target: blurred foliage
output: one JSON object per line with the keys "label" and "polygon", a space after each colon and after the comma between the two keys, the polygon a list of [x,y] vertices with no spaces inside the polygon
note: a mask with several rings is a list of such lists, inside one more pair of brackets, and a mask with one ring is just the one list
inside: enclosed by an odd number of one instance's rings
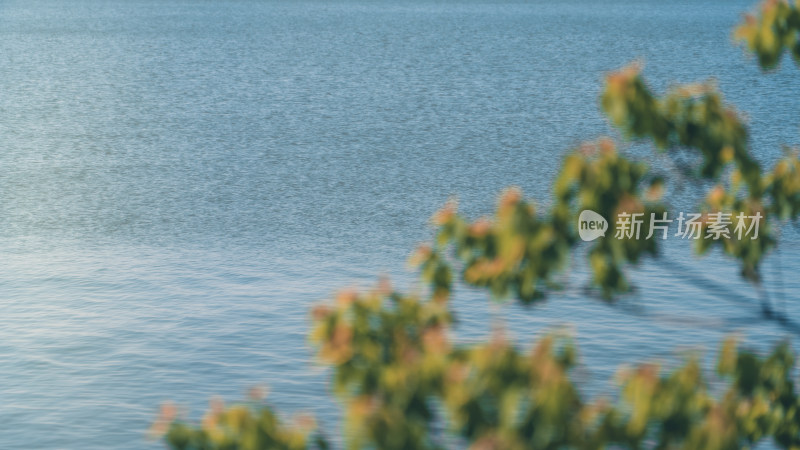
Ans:
{"label": "blurred foliage", "polygon": [[[794,389],[794,357],[787,343],[779,345],[766,358],[738,347],[734,339],[722,343],[715,377],[704,374],[697,356],[666,374],[652,363],[619,370],[618,390],[609,397],[587,399],[570,376],[578,358],[570,337],[558,332],[543,337],[524,351],[496,331],[487,342],[469,345],[452,343],[453,317],[450,304],[456,275],[469,286],[486,289],[496,299],[514,298],[527,305],[542,299],[549,289],[559,289],[557,278],[578,248],[577,218],[581,211],[589,209],[608,219],[623,214],[642,214],[641,237],[631,236],[613,218],[605,234],[586,246],[595,287],[609,300],[630,288],[623,270],[646,255],[658,255],[658,239],[649,233],[652,218],[662,218],[667,209],[661,198],[670,181],[651,174],[647,166],[622,155],[610,138],[584,144],[567,155],[554,184],[552,204],[540,210],[513,187],[502,194],[494,215],[471,221],[461,216],[453,200],[432,217],[436,232],[433,244],[419,247],[410,259],[429,288],[424,296],[394,292],[386,280],[369,292],[344,291],[333,302],[314,308],[311,340],[321,362],[331,368],[333,390],[345,407],[345,443],[349,448],[432,449],[468,446],[477,449],[638,448],[739,449],[768,440],[783,448],[800,448],[800,399]],[[649,89],[636,63],[608,75],[600,103],[611,121],[627,138],[649,140],[662,152],[690,151],[697,159],[695,181],[711,184],[701,206],[700,233],[721,233],[720,239],[697,239],[700,253],[716,246],[741,263],[743,277],[758,283],[759,263],[777,241],[775,231],[783,220],[796,220],[800,211],[800,159],[791,150],[766,173],[750,154],[746,124],[710,82],[674,87],[660,97]],[[249,404],[227,407],[215,402],[201,424],[187,423],[167,404],[152,431],[177,449],[266,449],[327,448],[328,444],[308,417],[286,424],[260,399]],[[756,55],[763,69],[775,67],[787,49],[800,65],[800,2],[768,1],[739,27],[734,36]],[[723,217],[733,218],[740,213],[747,229],[760,217],[757,239],[745,236]]]}
{"label": "blurred foliage", "polygon": [[771,69],[777,66],[784,52],[787,51],[791,53],[795,61],[800,65],[800,1],[795,1],[793,4],[785,0],[772,0],[762,3],[757,14],[750,14],[746,16],[745,23],[741,24],[735,31],[734,37],[745,44],[749,50],[757,56],[759,64],[765,69]]}
{"label": "blurred foliage", "polygon": [[[540,216],[533,205],[524,201],[520,190],[512,188],[501,195],[497,209],[492,218],[482,218],[471,223],[457,214],[454,201],[448,204],[434,216],[433,222],[437,229],[434,247],[422,246],[412,257],[412,263],[420,265],[423,278],[442,296],[449,293],[451,283],[449,274],[453,271],[448,264],[448,249],[452,249],[452,256],[463,265],[462,278],[469,285],[488,288],[497,299],[512,296],[526,303],[541,299],[548,284],[553,284],[553,276],[563,269],[577,240],[575,225],[580,211],[589,209],[605,217],[615,217],[622,212],[643,214],[642,234],[640,239],[633,235],[616,239],[616,223],[611,224],[605,236],[597,240],[589,252],[595,284],[601,287],[606,297],[629,289],[621,267],[626,263],[638,261],[642,254],[656,254],[657,240],[644,238],[650,224],[651,213],[659,217],[666,210],[659,202],[661,179],[646,180],[647,169],[644,164],[631,161],[617,153],[613,143],[606,138],[594,143],[588,143],[566,157],[555,186],[555,203],[547,216]],[[438,273],[447,273],[448,277],[439,277]]]}
{"label": "blurred foliage", "polygon": [[228,449],[251,450],[260,449],[293,450],[312,448],[326,449],[328,443],[320,436],[311,436],[315,426],[312,417],[298,417],[291,426],[284,424],[269,407],[258,402],[253,405],[235,405],[226,408],[221,401],[214,401],[199,427],[187,423],[179,419],[174,405],[164,405],[159,417],[151,428],[151,434],[163,437],[172,448],[189,450],[210,449],[224,450]]}
{"label": "blurred foliage", "polygon": [[[739,350],[734,339],[724,342],[718,360],[718,377],[711,380],[726,387],[715,400],[696,357],[666,375],[654,363],[621,370],[618,377],[619,392],[611,398],[585,399],[569,375],[578,358],[570,338],[559,332],[543,337],[528,350],[520,350],[497,332],[485,344],[455,345],[450,338],[451,319],[445,303],[435,297],[425,300],[392,292],[383,286],[366,293],[343,292],[334,304],[319,306],[314,311],[312,338],[321,361],[333,368],[334,388],[345,406],[347,444],[349,448],[419,449],[451,448],[455,443],[477,449],[630,448],[739,449],[769,438],[784,448],[800,447],[800,402],[793,385],[794,358],[787,344],[778,345],[765,359],[749,351]],[[165,438],[173,448],[188,449],[325,448],[325,440],[312,436],[313,421],[294,428],[283,426],[269,408],[213,407],[199,427],[190,426],[168,414],[156,423],[171,423]]]}
{"label": "blurred foliage", "polygon": [[626,135],[636,138],[651,138],[659,149],[691,148],[699,152],[701,157],[700,175],[705,178],[717,178],[731,161],[735,164],[751,187],[757,187],[760,170],[756,161],[751,158],[748,152],[747,132],[743,123],[734,110],[724,105],[722,97],[711,82],[680,86],[672,89],[663,97],[656,97],[646,85],[640,74],[640,65],[634,64],[608,76],[601,100],[602,106],[612,123],[620,128]]}
{"label": "blurred foliage", "polygon": [[431,394],[442,390],[442,373],[448,348],[445,333],[451,321],[446,303],[439,301],[421,302],[416,298],[390,293],[386,283],[364,297],[350,291],[340,294],[334,307],[319,306],[314,310],[315,326],[311,334],[311,341],[318,346],[321,361],[335,366],[333,388],[346,404],[346,430],[353,438],[352,447],[360,447],[366,443],[373,443],[381,448],[393,449],[412,448],[420,449],[437,447],[430,437],[435,408],[430,399]]}
{"label": "blurred foliage", "polygon": [[[425,246],[418,250],[413,259],[422,269],[423,278],[443,296],[449,292],[454,264],[459,267],[462,280],[471,286],[488,287],[496,298],[514,297],[526,304],[542,298],[548,286],[554,286],[554,276],[561,271],[578,241],[575,227],[580,211],[591,210],[612,221],[608,232],[591,246],[588,253],[594,284],[607,300],[630,289],[623,270],[627,264],[635,264],[645,255],[657,255],[658,239],[646,239],[653,218],[662,218],[666,209],[659,199],[669,185],[666,180],[651,174],[645,164],[631,160],[620,154],[611,140],[606,138],[581,146],[566,156],[553,188],[555,203],[541,214],[514,189],[503,194],[494,217],[470,221],[458,215],[453,202],[445,206],[432,220],[438,231],[433,247]],[[697,249],[701,254],[716,246],[740,262],[742,276],[754,282],[760,281],[759,264],[776,243],[772,222],[797,219],[800,212],[800,163],[796,151],[788,151],[772,170],[765,173],[749,151],[749,136],[745,123],[732,107],[728,106],[712,81],[674,87],[661,96],[654,94],[643,79],[640,65],[635,63],[608,75],[600,102],[610,121],[628,138],[649,140],[662,152],[690,151],[697,159],[696,180],[714,182],[701,207],[701,235],[706,236],[710,229],[721,230],[720,239],[696,239]],[[746,36],[759,23],[759,34],[767,27],[785,42],[798,39],[797,7],[784,2],[772,1],[763,4],[757,19],[753,15],[737,30],[737,36]],[[623,235],[619,240],[617,217],[622,213],[641,214],[643,235],[638,238]],[[736,219],[728,223],[714,219],[735,218],[741,213],[749,229],[753,217],[760,216],[758,237],[736,232]],[[760,57],[765,50],[759,46],[752,47]]]}

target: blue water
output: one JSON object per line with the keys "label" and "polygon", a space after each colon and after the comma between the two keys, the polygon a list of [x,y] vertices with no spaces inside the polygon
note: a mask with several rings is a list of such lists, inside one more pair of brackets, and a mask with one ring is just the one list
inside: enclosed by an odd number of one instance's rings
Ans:
{"label": "blue water", "polygon": [[[549,2],[367,1],[298,2],[110,0],[106,1],[9,0],[0,3],[0,437],[0,448],[132,449],[161,447],[143,437],[161,402],[173,399],[197,419],[213,394],[235,402],[251,385],[268,384],[271,402],[285,413],[313,412],[323,427],[338,435],[337,406],[327,398],[327,373],[315,364],[306,337],[309,307],[343,286],[371,284],[379,274],[391,274],[400,286],[414,288],[414,278],[404,263],[414,245],[431,237],[426,220],[451,194],[459,197],[462,211],[474,217],[491,212],[498,191],[513,183],[545,205],[562,155],[583,140],[614,133],[599,111],[597,101],[603,74],[638,58],[646,63],[645,73],[655,89],[714,76],[725,95],[748,117],[755,154],[767,164],[780,155],[780,144],[798,144],[798,69],[789,65],[765,77],[730,39],[730,30],[751,5],[748,1],[553,1]],[[675,348],[713,351],[723,335],[741,331],[752,345],[764,349],[787,333],[773,323],[759,319],[755,289],[738,279],[736,265],[716,254],[696,261],[682,243],[670,241],[663,257],[631,272],[640,290],[614,308],[583,292],[586,274],[580,266],[564,276],[569,288],[535,309],[490,306],[483,294],[462,289],[455,305],[460,321],[458,337],[465,342],[487,336],[493,322],[504,321],[522,343],[557,325],[570,324],[579,342],[583,364],[575,374],[594,393],[610,392],[609,378],[620,363],[675,358]],[[799,318],[800,237],[792,227],[785,228],[782,251],[763,268],[773,302],[784,298],[789,314]],[[690,211],[696,199],[687,190],[669,193],[674,204]],[[625,150],[663,168],[665,160],[639,145]]]}

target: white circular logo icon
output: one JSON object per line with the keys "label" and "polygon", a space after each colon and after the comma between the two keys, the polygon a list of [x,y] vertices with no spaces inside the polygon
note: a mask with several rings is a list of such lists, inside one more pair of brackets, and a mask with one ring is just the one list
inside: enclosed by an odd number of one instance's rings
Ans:
{"label": "white circular logo icon", "polygon": [[583,210],[580,214],[578,220],[578,230],[580,238],[585,241],[592,241],[604,235],[608,228],[608,223],[604,217],[591,210]]}

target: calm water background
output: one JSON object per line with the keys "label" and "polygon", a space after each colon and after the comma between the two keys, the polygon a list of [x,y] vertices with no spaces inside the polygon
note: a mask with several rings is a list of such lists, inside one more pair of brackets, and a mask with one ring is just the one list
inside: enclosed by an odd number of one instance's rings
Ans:
{"label": "calm water background", "polygon": [[[266,382],[271,388],[270,401],[285,413],[311,411],[328,430],[338,430],[336,405],[327,398],[326,373],[314,364],[306,339],[308,307],[344,285],[369,285],[381,273],[391,274],[401,286],[414,286],[404,263],[414,245],[429,238],[426,220],[450,195],[458,195],[464,212],[473,216],[490,213],[499,190],[514,183],[546,205],[551,181],[565,152],[582,140],[612,133],[597,108],[603,73],[641,57],[654,88],[716,76],[725,96],[750,118],[754,151],[763,162],[776,159],[780,143],[798,144],[798,69],[788,66],[765,77],[730,41],[730,31],[750,1],[562,1],[519,3],[439,2],[72,1],[22,1],[0,2],[0,448],[134,449],[161,446],[143,438],[160,402],[171,398],[198,418],[212,394],[239,400],[249,386]],[[683,244],[671,240],[661,260],[644,264],[631,274],[647,293],[627,296],[618,308],[582,293],[586,272],[579,266],[568,274],[569,289],[534,309],[490,307],[481,293],[462,291],[457,306],[462,341],[486,337],[493,320],[505,320],[519,341],[528,342],[551,327],[570,323],[579,340],[583,364],[576,374],[594,394],[610,391],[608,380],[619,363],[674,358],[674,347],[713,350],[723,335],[740,330],[754,347],[764,348],[786,335],[776,325],[756,319],[756,291],[738,279],[736,265],[717,255],[696,262]],[[782,252],[764,265],[773,300],[783,297],[796,319],[800,241],[795,231],[786,228]],[[695,201],[689,191],[670,193],[675,206],[691,211]],[[634,145],[627,150],[661,168],[665,161]],[[648,319],[629,312],[643,307]]]}

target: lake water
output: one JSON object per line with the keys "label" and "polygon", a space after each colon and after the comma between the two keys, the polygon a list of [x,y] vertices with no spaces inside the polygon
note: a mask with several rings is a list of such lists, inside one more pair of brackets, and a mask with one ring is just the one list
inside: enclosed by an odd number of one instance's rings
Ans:
{"label": "lake water", "polygon": [[[754,152],[766,163],[780,155],[780,143],[798,145],[798,68],[788,65],[765,77],[729,37],[750,1],[569,1],[488,3],[471,1],[168,1],[148,0],[70,1],[8,0],[0,4],[0,448],[129,449],[161,447],[143,437],[161,402],[173,399],[197,419],[212,395],[241,400],[247,387],[263,383],[271,388],[269,400],[284,413],[312,411],[324,428],[338,434],[337,407],[327,396],[327,373],[314,364],[306,339],[309,307],[343,286],[371,284],[379,274],[391,274],[400,286],[414,286],[404,261],[416,244],[431,237],[427,219],[451,194],[459,197],[462,211],[474,217],[491,211],[499,190],[513,183],[545,205],[563,154],[581,141],[612,132],[599,111],[597,100],[604,73],[638,58],[646,62],[645,74],[656,89],[715,76],[726,97],[749,117]],[[622,300],[627,307],[612,307],[582,292],[586,272],[580,266],[569,274],[569,290],[532,309],[489,307],[484,294],[462,290],[456,303],[460,340],[478,339],[488,334],[492,320],[505,320],[515,338],[527,343],[554,325],[571,324],[579,342],[583,364],[575,375],[599,393],[612,389],[607,381],[619,363],[672,358],[675,348],[703,348],[712,354],[723,335],[740,330],[754,347],[765,348],[787,334],[775,324],[758,319],[756,290],[738,279],[736,265],[717,255],[696,261],[682,243],[670,241],[662,258],[632,271],[635,282],[647,289]],[[799,317],[800,240],[794,228],[785,229],[782,251],[763,268],[773,301],[783,298],[791,315]],[[664,162],[635,145],[628,150],[659,166]],[[692,206],[691,195],[672,193],[674,204]],[[631,313],[630,306],[643,307],[647,317]]]}

